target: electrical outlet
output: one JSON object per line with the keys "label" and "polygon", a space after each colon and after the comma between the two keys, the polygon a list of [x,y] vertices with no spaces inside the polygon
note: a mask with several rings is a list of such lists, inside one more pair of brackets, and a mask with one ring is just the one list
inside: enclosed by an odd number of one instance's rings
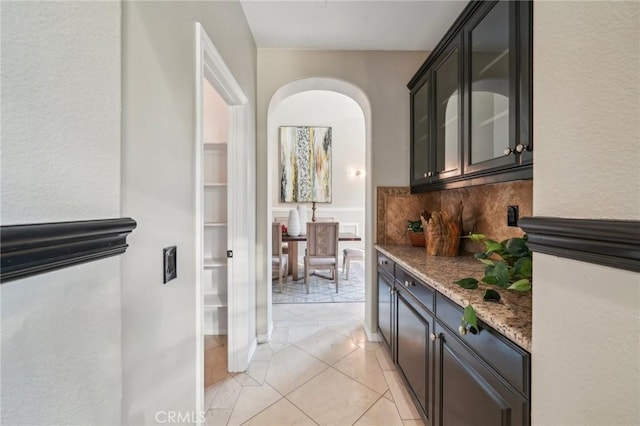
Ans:
{"label": "electrical outlet", "polygon": [[519,206],[515,205],[517,206],[508,206],[507,209],[507,226],[512,227],[516,227],[518,226],[519,214]]}
{"label": "electrical outlet", "polygon": [[165,284],[174,279],[177,278],[177,246],[172,246],[163,249],[163,283]]}

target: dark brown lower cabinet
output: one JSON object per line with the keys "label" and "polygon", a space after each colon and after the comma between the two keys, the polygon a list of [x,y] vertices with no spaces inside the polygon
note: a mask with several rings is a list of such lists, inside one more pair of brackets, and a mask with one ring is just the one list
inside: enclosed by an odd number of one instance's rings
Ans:
{"label": "dark brown lower cabinet", "polygon": [[443,426],[455,425],[492,426],[511,426],[530,425],[530,412],[529,401],[500,377],[455,335],[436,321],[435,328],[436,337],[435,350],[435,383],[434,425]]}
{"label": "dark brown lower cabinet", "polygon": [[409,384],[410,389],[427,419],[430,417],[431,407],[430,399],[431,395],[432,359],[432,344],[429,336],[434,332],[433,328],[434,320],[433,315],[428,312],[417,303],[411,294],[406,291],[399,285],[396,290],[397,322],[397,343],[396,347],[397,357],[397,365],[401,373]]}
{"label": "dark brown lower cabinet", "polygon": [[530,354],[512,343],[482,322],[479,334],[462,336],[455,331],[462,315],[462,308],[418,279],[379,252],[378,259],[378,329],[415,403],[428,426],[530,426]]}
{"label": "dark brown lower cabinet", "polygon": [[392,295],[394,279],[383,270],[378,267],[378,328],[385,342],[393,354],[393,349],[394,347],[392,335]]}

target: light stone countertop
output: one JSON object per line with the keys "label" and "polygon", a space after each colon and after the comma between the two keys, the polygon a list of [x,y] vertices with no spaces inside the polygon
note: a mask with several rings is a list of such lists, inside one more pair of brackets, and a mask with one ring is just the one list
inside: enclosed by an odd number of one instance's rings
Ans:
{"label": "light stone countertop", "polygon": [[[474,306],[479,319],[525,350],[531,352],[532,308],[532,292],[521,293],[479,283],[479,289],[471,290],[466,290],[453,282],[462,278],[471,277],[479,279],[483,277],[484,265],[470,256],[447,257],[433,256],[427,256],[425,248],[403,245],[376,245],[376,249],[401,266],[407,271],[462,307],[466,307],[469,302]],[[488,288],[497,289],[502,299],[498,302],[488,302],[483,300],[484,290]]]}

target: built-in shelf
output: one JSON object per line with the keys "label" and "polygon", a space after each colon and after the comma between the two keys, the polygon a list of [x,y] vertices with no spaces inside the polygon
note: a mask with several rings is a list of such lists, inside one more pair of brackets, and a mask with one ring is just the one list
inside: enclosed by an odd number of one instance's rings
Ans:
{"label": "built-in shelf", "polygon": [[227,334],[228,318],[228,279],[231,275],[232,264],[227,257],[230,233],[228,223],[231,218],[229,214],[230,174],[229,156],[233,147],[228,146],[228,106],[215,90],[210,87],[203,92],[206,112],[203,118],[202,171],[199,184],[202,197],[200,227],[202,242],[202,269],[201,276],[203,292],[201,303],[203,308],[203,331],[205,335],[213,335]]}
{"label": "built-in shelf", "polygon": [[226,142],[222,142],[218,143],[204,143],[203,145],[205,150],[213,150],[226,149],[228,145]]}
{"label": "built-in shelf", "polygon": [[224,222],[205,222],[204,225],[204,227],[208,228],[209,227],[226,227],[228,223]]}
{"label": "built-in shelf", "polygon": [[211,258],[207,259],[203,259],[203,267],[206,269],[217,268],[226,267],[227,265],[227,259],[225,258]]}
{"label": "built-in shelf", "polygon": [[203,307],[208,308],[225,307],[227,306],[226,297],[227,296],[224,297],[218,294],[205,294],[204,297],[204,302]]}

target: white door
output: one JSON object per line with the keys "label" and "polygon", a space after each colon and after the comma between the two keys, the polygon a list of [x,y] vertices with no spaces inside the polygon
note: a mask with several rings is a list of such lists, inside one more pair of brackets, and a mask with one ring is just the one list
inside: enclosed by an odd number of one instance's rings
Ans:
{"label": "white door", "polygon": [[196,405],[199,412],[203,408],[204,386],[204,349],[203,338],[205,334],[227,334],[228,356],[228,370],[234,372],[245,371],[257,343],[255,332],[255,253],[251,252],[255,245],[255,187],[249,165],[255,138],[249,127],[251,112],[246,97],[200,24],[196,22],[196,126],[194,176],[196,184],[195,202],[196,220],[196,265],[198,280],[196,284],[196,327],[198,335],[196,367]]}

